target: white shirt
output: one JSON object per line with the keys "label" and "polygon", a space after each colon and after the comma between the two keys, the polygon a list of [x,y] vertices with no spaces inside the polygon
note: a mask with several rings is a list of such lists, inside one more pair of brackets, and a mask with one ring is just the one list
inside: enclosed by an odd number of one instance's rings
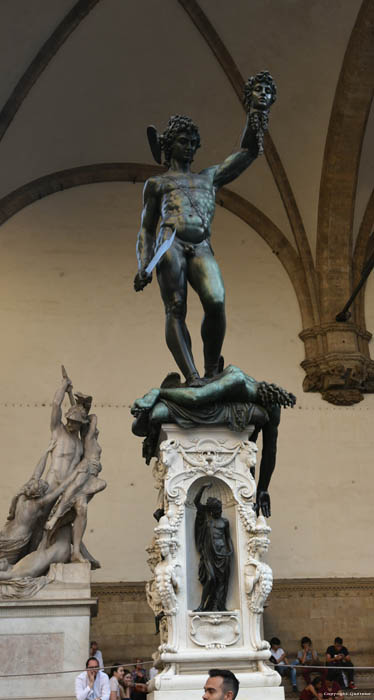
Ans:
{"label": "white shirt", "polygon": [[120,700],[121,697],[120,688],[117,678],[114,676],[113,675],[110,679],[110,692],[115,691],[117,699]]}
{"label": "white shirt", "polygon": [[85,671],[76,677],[75,684],[75,695],[77,700],[96,700],[96,698],[100,698],[100,700],[109,700],[110,696],[110,690],[109,679],[106,673],[99,670],[96,676],[93,688],[90,688],[88,678],[87,672]]}
{"label": "white shirt", "polygon": [[[271,648],[270,650],[271,654],[276,660],[278,663],[279,658],[285,653],[283,649],[280,646],[275,652],[275,650]],[[285,660],[281,661],[279,665],[284,664],[285,664]]]}
{"label": "white shirt", "polygon": [[103,668],[104,666],[103,658],[102,653],[100,650],[97,650],[95,654],[93,656],[98,660],[100,668]]}

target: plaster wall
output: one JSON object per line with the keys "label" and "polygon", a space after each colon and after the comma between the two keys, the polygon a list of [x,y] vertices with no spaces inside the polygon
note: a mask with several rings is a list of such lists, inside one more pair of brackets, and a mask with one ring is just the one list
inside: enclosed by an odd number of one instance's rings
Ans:
{"label": "plaster wall", "polygon": [[[129,409],[132,400],[160,382],[168,371],[176,369],[165,344],[163,310],[156,281],[141,294],[134,294],[131,283],[136,269],[135,242],[141,204],[141,185],[107,183],[77,187],[48,197],[22,210],[1,227],[0,318],[2,330],[0,420],[2,479],[0,518],[5,521],[12,495],[29,476],[49,440],[49,404],[60,380],[60,364],[64,363],[77,389],[93,394],[103,445],[103,475],[109,486],[90,503],[86,543],[103,567],[93,575],[96,582],[144,580],[148,575],[144,552],[152,533],[155,496],[150,470],[141,459],[141,440],[132,436]],[[360,405],[337,408],[322,401],[319,395],[302,393],[303,372],[298,365],[303,358],[303,343],[297,338],[302,326],[296,297],[286,272],[266,244],[244,223],[218,206],[212,244],[221,266],[227,289],[228,330],[224,348],[225,362],[237,364],[257,378],[278,382],[298,396],[297,408],[284,412],[280,431],[278,464],[271,484],[273,541],[268,557],[276,578],[321,577],[363,577],[372,575],[373,538],[365,536],[371,520],[371,500],[367,489],[372,467],[372,416],[374,397],[368,395]],[[188,321],[199,366],[203,365],[199,332],[201,309],[195,294],[190,292]],[[368,329],[374,328],[374,307],[368,287]]]}

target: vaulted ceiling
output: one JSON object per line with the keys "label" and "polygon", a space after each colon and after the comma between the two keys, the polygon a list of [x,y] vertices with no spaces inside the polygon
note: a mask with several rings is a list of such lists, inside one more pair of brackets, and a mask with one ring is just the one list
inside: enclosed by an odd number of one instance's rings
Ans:
{"label": "vaulted ceiling", "polygon": [[[238,146],[244,113],[240,102],[241,80],[263,68],[269,69],[278,83],[278,99],[271,116],[271,140],[266,158],[231,188],[264,212],[292,240],[289,219],[296,216],[296,203],[314,254],[319,195],[324,159],[338,137],[339,114],[331,115],[335,96],[343,105],[352,91],[350,82],[368,85],[367,95],[355,95],[349,108],[365,125],[370,105],[370,58],[365,51],[365,41],[371,41],[373,2],[357,0],[307,0],[235,0],[231,4],[223,0],[96,0],[31,0],[3,0],[1,9],[0,48],[2,75],[0,83],[0,192],[2,196],[31,180],[62,169],[103,162],[152,162],[144,133],[148,122],[163,128],[171,113],[188,113],[200,124],[203,143],[196,166],[218,161]],[[357,234],[371,191],[374,127],[372,115],[368,123],[359,170],[355,228]],[[355,49],[349,45],[360,8],[362,17],[357,32],[356,61],[341,75],[344,57]],[[284,198],[294,195],[293,206],[283,206],[278,189]]]}
{"label": "vaulted ceiling", "polygon": [[[373,174],[374,118],[372,104],[374,75],[374,0],[232,0],[88,0],[3,0],[1,5],[0,48],[2,71],[0,92],[0,223],[35,199],[58,189],[91,181],[145,179],[154,167],[144,131],[150,122],[163,129],[171,113],[188,114],[200,125],[203,146],[196,160],[197,169],[219,161],[239,146],[244,117],[242,102],[242,81],[259,70],[269,69],[278,84],[278,99],[273,108],[264,157],[220,196],[220,203],[241,217],[267,241],[288,272],[298,298],[305,330],[330,321],[351,289],[352,274],[356,280],[365,258],[374,217]],[[363,332],[366,326],[362,304],[355,319]]]}

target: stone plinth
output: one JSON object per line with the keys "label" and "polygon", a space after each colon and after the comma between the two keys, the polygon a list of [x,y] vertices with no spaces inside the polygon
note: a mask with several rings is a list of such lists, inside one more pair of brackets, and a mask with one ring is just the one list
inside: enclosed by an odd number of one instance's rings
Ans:
{"label": "stone plinth", "polygon": [[[155,537],[148,551],[148,560],[153,576],[147,585],[148,601],[160,623],[161,643],[154,657],[159,673],[149,684],[150,700],[162,700],[175,697],[200,700],[209,668],[226,668],[232,670],[240,680],[240,699],[262,700],[266,697],[281,700],[284,696],[279,675],[266,662],[270,656],[269,645],[262,637],[262,621],[263,607],[272,586],[272,573],[270,567],[260,559],[268,547],[270,528],[262,516],[257,517],[253,507],[256,497],[256,486],[254,476],[257,448],[248,438],[250,429],[245,433],[235,433],[222,426],[206,426],[186,431],[175,425],[164,425],[158,458],[153,471],[159,493],[158,506],[166,514],[155,528]],[[208,495],[222,501],[223,516],[228,522],[234,549],[225,611],[199,611],[202,589],[198,575],[199,559],[194,536],[196,512],[195,499],[205,483],[210,483],[209,490],[204,491],[204,501]]]}
{"label": "stone plinth", "polygon": [[[33,698],[38,700],[70,698],[74,696],[74,682],[77,669],[84,669],[88,653],[90,616],[92,607],[96,605],[96,600],[90,597],[90,567],[88,563],[56,564],[51,566],[51,575],[55,579],[30,599],[0,601],[0,677],[0,690],[0,698],[4,700]],[[55,675],[41,675],[29,676],[25,674],[42,674],[51,672]],[[72,673],[60,673],[63,671],[75,671]]]}

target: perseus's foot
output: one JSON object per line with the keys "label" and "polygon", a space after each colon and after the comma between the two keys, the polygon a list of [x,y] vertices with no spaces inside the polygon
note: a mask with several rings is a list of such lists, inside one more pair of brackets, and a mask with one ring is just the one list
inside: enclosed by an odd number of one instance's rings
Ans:
{"label": "perseus's foot", "polygon": [[144,411],[149,412],[154,407],[158,400],[160,395],[160,389],[156,388],[152,389],[140,399],[136,399],[131,408],[131,413],[135,416]]}
{"label": "perseus's foot", "polygon": [[193,374],[186,378],[186,384],[188,387],[195,388],[204,386],[207,382],[197,374]]}
{"label": "perseus's foot", "polygon": [[204,378],[210,380],[216,377],[223,372],[224,368],[224,357],[221,355],[218,360],[218,361],[214,363],[209,365],[209,364],[205,365],[205,371]]}

